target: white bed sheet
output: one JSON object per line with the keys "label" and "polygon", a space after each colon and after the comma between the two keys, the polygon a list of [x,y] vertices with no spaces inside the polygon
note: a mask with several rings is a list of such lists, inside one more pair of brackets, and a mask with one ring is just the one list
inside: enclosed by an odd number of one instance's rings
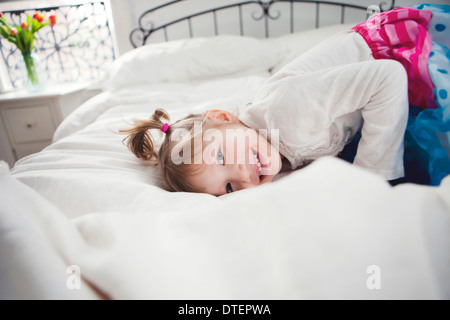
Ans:
{"label": "white bed sheet", "polygon": [[[450,178],[445,179],[440,187],[403,185],[392,188],[381,178],[334,158],[324,158],[302,170],[291,173],[271,184],[230,194],[219,198],[206,194],[172,193],[163,190],[157,168],[143,166],[122,143],[123,136],[113,133],[137,117],[149,117],[157,106],[165,108],[175,120],[189,112],[202,111],[211,107],[229,109],[250,102],[256,90],[270,74],[269,69],[275,70],[306,48],[300,43],[313,43],[335,31],[323,31],[258,41],[232,37],[218,38],[211,41],[202,39],[141,49],[139,56],[134,51],[116,63],[105,86],[106,90],[80,107],[64,121],[55,134],[54,143],[43,151],[20,160],[10,174],[5,170],[0,175],[1,250],[0,285],[2,298],[30,298],[197,299],[436,299],[450,298]],[[219,64],[228,68],[216,68],[216,59],[203,59],[199,52],[214,56],[216,50],[235,50],[236,46],[249,53],[260,52],[269,45],[273,53],[254,58],[251,70],[242,70],[242,64]],[[185,59],[179,69],[170,69],[171,75],[154,74],[135,61],[145,55],[163,65],[182,55]],[[80,268],[83,283],[80,289],[68,289],[66,268],[73,265]],[[381,289],[370,289],[371,269],[374,265],[380,272]]]}

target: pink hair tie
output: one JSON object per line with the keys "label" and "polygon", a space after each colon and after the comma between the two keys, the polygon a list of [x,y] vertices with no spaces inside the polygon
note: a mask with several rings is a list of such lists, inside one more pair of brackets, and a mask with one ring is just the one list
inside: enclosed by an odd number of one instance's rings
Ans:
{"label": "pink hair tie", "polygon": [[162,127],[159,129],[164,133],[166,133],[169,128],[169,124],[168,123],[164,123]]}

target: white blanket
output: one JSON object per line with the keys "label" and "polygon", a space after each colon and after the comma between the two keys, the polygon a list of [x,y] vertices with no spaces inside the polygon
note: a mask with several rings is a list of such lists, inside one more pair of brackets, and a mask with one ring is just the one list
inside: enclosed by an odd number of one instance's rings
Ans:
{"label": "white blanket", "polygon": [[[219,198],[205,194],[171,193],[161,189],[158,168],[143,166],[122,143],[123,136],[114,133],[136,117],[149,117],[157,106],[165,108],[175,120],[188,112],[202,111],[210,107],[229,109],[248,102],[270,73],[303,49],[298,44],[315,34],[309,33],[265,41],[231,37],[218,37],[211,41],[203,39],[148,47],[118,60],[112,69],[104,92],[83,105],[65,120],[55,134],[55,142],[43,151],[20,160],[10,174],[5,170],[0,175],[0,298],[214,299],[379,299],[450,298],[450,179],[446,179],[439,188],[410,185],[390,187],[382,178],[334,158],[324,158],[271,184],[230,194]],[[245,52],[257,54],[269,45],[273,53],[252,57],[252,70],[242,70],[245,61],[227,64],[211,58],[218,47],[226,60],[225,48],[241,48],[241,55],[247,59]],[[153,74],[136,61],[146,54],[150,65],[159,66],[159,73]],[[163,63],[174,63],[184,57],[183,64],[164,75]],[[321,33],[322,37],[337,30],[331,29]],[[78,289],[78,274],[82,283]]]}

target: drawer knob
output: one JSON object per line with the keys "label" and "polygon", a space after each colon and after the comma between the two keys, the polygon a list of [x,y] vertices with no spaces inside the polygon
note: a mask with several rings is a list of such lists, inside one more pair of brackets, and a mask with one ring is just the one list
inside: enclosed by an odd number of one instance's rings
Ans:
{"label": "drawer knob", "polygon": [[34,122],[28,122],[26,126],[28,128],[32,128],[34,126]]}

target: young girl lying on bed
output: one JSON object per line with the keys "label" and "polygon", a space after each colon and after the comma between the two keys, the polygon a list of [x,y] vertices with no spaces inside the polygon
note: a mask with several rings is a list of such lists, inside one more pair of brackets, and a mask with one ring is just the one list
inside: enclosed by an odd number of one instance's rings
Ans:
{"label": "young girl lying on bed", "polygon": [[[158,109],[149,120],[136,121],[134,127],[122,131],[128,134],[128,146],[137,157],[161,167],[168,189],[174,191],[202,192],[219,195],[271,182],[282,168],[297,169],[323,156],[337,156],[360,130],[361,136],[353,163],[383,176],[389,181],[404,176],[403,157],[403,138],[408,119],[408,103],[423,108],[436,108],[433,92],[434,87],[426,68],[427,59],[432,48],[427,29],[432,16],[431,11],[401,8],[380,14],[348,31],[340,33],[294,60],[272,76],[257,93],[252,103],[242,108],[237,115],[224,110],[209,110],[203,114],[191,115],[169,125],[169,116],[163,109]],[[166,134],[158,153],[149,129],[158,129]]]}

